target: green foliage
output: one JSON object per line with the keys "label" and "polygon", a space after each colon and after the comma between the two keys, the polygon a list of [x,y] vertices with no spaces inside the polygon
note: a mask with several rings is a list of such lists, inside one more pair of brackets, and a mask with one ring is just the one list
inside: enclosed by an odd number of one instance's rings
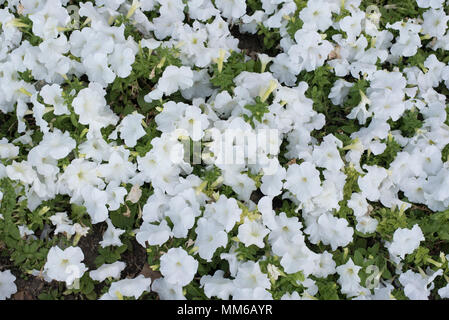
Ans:
{"label": "green foliage", "polygon": [[336,282],[334,281],[326,281],[326,279],[325,279],[320,278],[316,280],[316,285],[318,286],[319,298],[325,300],[339,300],[340,298],[338,294],[338,290],[339,288]]}
{"label": "green foliage", "polygon": [[275,30],[266,27],[262,24],[259,24],[259,29],[257,34],[262,37],[263,41],[264,49],[267,50],[274,48],[279,42],[281,39],[278,29],[273,29]]}
{"label": "green foliage", "polygon": [[295,32],[302,28],[303,24],[303,21],[299,18],[299,14],[301,10],[305,8],[307,5],[307,1],[305,0],[295,0],[296,8],[296,10],[294,14],[289,20],[287,24],[287,32],[292,39],[294,39]]}
{"label": "green foliage", "polygon": [[262,123],[262,119],[264,115],[264,114],[269,112],[269,105],[266,101],[261,101],[260,97],[256,97],[256,99],[255,104],[248,104],[243,107],[247,109],[251,112],[250,116],[244,114],[243,117],[245,121],[250,123],[254,129],[255,125],[254,120],[256,120],[260,123]]}
{"label": "green foliage", "polygon": [[254,14],[257,10],[262,10],[262,2],[259,0],[248,0],[246,1],[247,9],[247,14],[250,15]]}
{"label": "green foliage", "polygon": [[429,52],[424,50],[421,48],[420,47],[417,51],[417,53],[413,56],[406,59],[406,63],[407,67],[414,66],[421,68],[424,72],[425,71],[424,64],[425,60],[427,59],[430,54]]}
{"label": "green foliage", "polygon": [[309,98],[313,100],[313,106],[314,110],[325,115],[326,119],[326,125],[324,129],[312,134],[314,137],[320,140],[325,136],[329,134],[334,134],[343,141],[349,141],[348,133],[349,134],[356,131],[361,127],[354,121],[346,118],[345,109],[339,106],[334,106],[328,97],[332,87],[336,79],[336,77],[329,66],[326,65],[319,67],[313,72],[301,72],[299,76],[300,81],[304,81],[308,83],[309,87],[305,94]]}
{"label": "green foliage", "polygon": [[71,294],[74,295],[79,295],[82,300],[84,296],[85,297],[90,300],[95,300],[97,299],[97,295],[94,290],[95,289],[95,285],[94,280],[93,280],[89,277],[88,273],[85,273],[82,278],[78,280],[79,282],[77,286],[74,286],[74,288],[68,289],[62,294],[67,295]]}
{"label": "green foliage", "polygon": [[351,12],[345,8],[341,8],[339,13],[333,13],[333,20],[337,22],[338,22],[344,18],[344,17],[352,15],[351,14]]}
{"label": "green foliage", "polygon": [[404,137],[413,137],[415,134],[417,129],[421,128],[423,124],[422,120],[420,119],[420,115],[418,111],[416,110],[406,110],[403,115],[397,122],[393,122],[391,121],[392,126],[392,130],[394,130],[399,129]]}
{"label": "green foliage", "polygon": [[323,66],[319,67],[313,72],[307,72],[303,71],[299,76],[300,80],[308,83],[309,87],[305,94],[309,98],[313,100],[314,104],[314,109],[318,112],[326,114],[330,112],[331,103],[328,96],[335,80],[335,76],[328,65]]}
{"label": "green foliage", "polygon": [[200,288],[199,284],[195,282],[190,282],[185,288],[185,295],[188,300],[206,300],[208,299],[206,295],[204,294],[204,290],[201,288]]}
{"label": "green foliage", "polygon": [[448,161],[449,157],[449,144],[448,144],[443,148],[442,153],[442,161],[444,162]]}
{"label": "green foliage", "polygon": [[260,259],[265,253],[265,250],[262,248],[260,248],[255,245],[246,246],[242,243],[240,242],[238,243],[238,247],[236,250],[238,259],[241,260],[246,261],[250,260],[252,261],[256,261]]}
{"label": "green foliage", "polygon": [[293,291],[302,292],[304,291],[305,287],[298,283],[298,281],[304,281],[305,278],[301,271],[297,273],[285,275],[281,275],[276,281],[272,281],[272,285],[269,291],[272,295],[274,299],[279,299],[286,293],[292,293]]}
{"label": "green foliage", "polygon": [[50,289],[47,291],[45,291],[39,294],[38,297],[39,300],[64,300],[64,297],[61,296],[61,292],[57,289]]}
{"label": "green foliage", "polygon": [[6,178],[3,178],[0,182],[0,186],[1,190],[3,193],[3,197],[1,203],[1,212],[5,221],[12,219],[12,213],[16,204],[16,200],[17,196],[12,183],[10,179]]}
{"label": "green foliage", "polygon": [[388,23],[392,24],[396,21],[399,21],[408,18],[415,18],[419,16],[424,10],[418,7],[415,0],[363,0],[361,3],[360,8],[363,12],[370,5],[375,5],[379,8],[381,15],[381,27],[385,27]]}
{"label": "green foliage", "polygon": [[353,167],[346,167],[345,170],[346,178],[347,176],[345,185],[343,189],[343,200],[339,201],[340,208],[336,214],[341,218],[348,219],[350,215],[351,215],[353,211],[347,205],[348,200],[350,199],[353,193],[361,192],[358,184],[358,178],[360,177],[360,173]]}
{"label": "green foliage", "polygon": [[25,16],[21,15],[19,19],[18,17],[18,21],[20,24],[24,24],[27,26],[20,26],[19,29],[22,32],[23,36],[23,40],[27,40],[32,46],[37,46],[43,42],[43,39],[38,36],[35,35],[32,31],[33,23],[31,19],[27,16]]}
{"label": "green foliage", "polygon": [[106,100],[116,114],[125,116],[136,110],[145,115],[157,106],[161,104],[158,100],[148,103],[144,101],[144,97],[157,82],[168,65],[181,66],[181,62],[178,56],[180,51],[172,48],[160,47],[150,52],[147,48],[140,48],[133,64],[131,74],[125,78],[117,78],[108,86]]}
{"label": "green foliage", "polygon": [[387,146],[383,153],[379,155],[367,154],[363,154],[361,162],[370,166],[375,165],[381,166],[387,169],[394,160],[397,154],[401,150],[401,146],[397,143],[393,137],[387,139],[386,144]]}
{"label": "green foliage", "polygon": [[303,24],[303,21],[297,17],[297,15],[291,17],[288,22],[287,25],[287,32],[292,39],[294,39],[295,34],[298,30],[302,28]]}
{"label": "green foliage", "polygon": [[344,108],[347,113],[349,113],[353,107],[357,106],[360,102],[362,99],[360,92],[366,93],[366,89],[369,87],[369,82],[366,80],[362,78],[362,79],[357,80],[349,90],[349,92],[346,100],[344,103]]}
{"label": "green foliage", "polygon": [[104,248],[103,249],[100,245],[98,248],[98,254],[99,254],[95,259],[95,265],[98,267],[104,264],[109,264],[113,263],[117,261],[121,258],[121,254],[125,252],[128,248],[129,247],[125,244],[119,247],[115,246],[108,246]]}
{"label": "green foliage", "polygon": [[427,248],[420,246],[411,254],[407,255],[405,259],[407,263],[413,263],[416,267],[421,267],[428,264],[428,259],[430,258],[429,254],[430,250]]}
{"label": "green foliage", "polygon": [[381,208],[374,211],[373,214],[376,218],[379,216],[380,220],[376,230],[380,235],[384,239],[392,239],[392,236],[395,230],[399,228],[408,228],[407,218],[404,212],[396,209]]}
{"label": "green foliage", "polygon": [[143,37],[142,33],[138,31],[138,30],[132,20],[123,15],[119,15],[115,20],[114,22],[114,26],[120,27],[118,26],[124,25],[125,27],[124,33],[125,39],[126,39],[131,36],[136,42],[139,42]]}
{"label": "green foliage", "polygon": [[255,72],[254,65],[255,67],[255,61],[250,59],[246,61],[246,57],[244,53],[232,52],[225,63],[223,64],[223,68],[221,72],[219,72],[217,64],[213,64],[213,74],[210,81],[214,86],[219,88],[222,90],[226,90],[231,93],[234,85],[233,81],[236,76],[242,72],[246,71],[251,72]]}
{"label": "green foliage", "polygon": [[449,245],[449,210],[440,212],[434,213],[429,214],[428,212],[420,211],[412,216],[410,220],[410,224],[418,223],[427,241],[433,242],[437,241],[444,242]]}
{"label": "green foliage", "polygon": [[[6,250],[0,251],[1,256],[8,254],[15,266],[26,272],[33,269],[39,270],[43,267],[49,249],[55,242],[56,238],[51,241],[46,241],[38,239],[30,239],[21,238],[18,226],[19,224],[26,225],[26,221],[25,217],[29,216],[33,217],[39,214],[36,212],[32,215],[27,213],[26,208],[23,204],[27,202],[16,203],[17,196],[12,183],[7,177],[0,181],[0,189],[3,193],[3,198],[1,202],[1,212],[4,218],[0,220],[0,248],[4,247]],[[35,221],[33,218],[29,226],[34,225]]]}

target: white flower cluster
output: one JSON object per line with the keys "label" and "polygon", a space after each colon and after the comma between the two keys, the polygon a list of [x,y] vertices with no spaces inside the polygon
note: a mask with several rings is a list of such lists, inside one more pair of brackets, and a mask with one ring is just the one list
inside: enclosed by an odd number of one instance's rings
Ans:
{"label": "white flower cluster", "polygon": [[[377,232],[383,217],[373,215],[374,207],[390,210],[399,222],[413,206],[424,206],[427,211],[440,212],[449,209],[449,162],[443,160],[444,149],[449,143],[446,94],[449,86],[448,54],[449,40],[447,7],[442,0],[416,0],[423,15],[379,26],[380,14],[361,11],[361,0],[307,0],[301,9],[294,0],[262,0],[255,11],[243,0],[170,0],[112,1],[98,0],[79,4],[79,24],[75,27],[64,0],[0,1],[0,110],[5,120],[12,118],[17,128],[14,138],[0,131],[0,179],[9,178],[30,212],[61,195],[72,205],[85,207],[91,224],[108,224],[99,247],[121,247],[123,237],[133,236],[140,245],[161,251],[157,266],[162,277],[154,281],[141,275],[131,279],[120,279],[126,264],[120,260],[89,271],[89,277],[96,281],[115,280],[101,299],[121,299],[155,291],[161,299],[186,299],[184,288],[196,280],[206,296],[224,299],[273,299],[278,277],[291,277],[302,290],[284,293],[281,299],[311,299],[318,295],[318,281],[326,279],[339,285],[339,293],[353,299],[390,299],[394,289],[401,289],[409,299],[427,299],[435,288],[434,280],[447,272],[444,256],[425,271],[402,270],[402,264],[427,240],[418,222],[395,226],[387,239]],[[64,249],[52,246],[42,270],[32,273],[74,287],[88,270],[78,240],[92,229],[73,220],[69,213],[55,209],[48,219],[55,228],[53,235],[75,236],[75,244]],[[281,35],[276,54],[259,54],[257,68],[231,74],[232,88],[222,89],[211,79],[220,75],[235,53],[242,53],[238,40],[231,32],[232,26],[255,36],[261,28]],[[398,281],[383,279],[370,288],[359,277],[367,269],[353,257],[355,240],[370,236],[379,243],[386,255],[397,267]],[[154,79],[154,87],[139,91],[139,104],[156,105],[150,117],[137,109],[123,116],[112,107],[125,101],[111,101],[110,96],[122,81],[134,76],[135,61],[146,52],[149,61],[145,80]],[[305,79],[320,68],[339,79],[330,84],[329,109],[337,110],[356,127],[343,140],[340,129],[329,134],[328,124],[334,120],[309,91],[315,92],[317,83]],[[132,230],[116,227],[110,214],[131,204],[139,203],[139,212]],[[8,298],[17,291],[12,274],[7,270],[0,273],[0,299]],[[179,65],[166,65],[166,57],[150,68],[150,60],[157,49],[174,51]],[[396,128],[408,113],[416,113],[421,125],[408,135]],[[398,149],[386,166],[365,161],[370,157],[381,157],[394,141]],[[200,146],[198,164],[185,157],[190,148],[185,142]],[[229,266],[197,277],[201,265]],[[142,142],[150,134],[149,121],[157,132],[146,144],[146,152],[141,154]],[[80,124],[83,130],[61,130],[61,122]],[[439,297],[449,297],[449,285],[438,290]],[[346,108],[355,94],[360,96],[354,107]],[[247,258],[245,252],[264,252],[256,258]],[[203,172],[219,172],[210,182]],[[139,40],[128,31],[128,26],[139,31]],[[145,201],[140,200],[142,190],[151,190]],[[34,232],[21,225],[22,237]],[[255,135],[263,144],[244,140]],[[303,22],[291,35],[296,20]],[[418,56],[416,65],[406,61]],[[357,185],[346,193],[348,184]],[[224,149],[222,138],[230,144]],[[247,55],[241,63],[249,63]]]}

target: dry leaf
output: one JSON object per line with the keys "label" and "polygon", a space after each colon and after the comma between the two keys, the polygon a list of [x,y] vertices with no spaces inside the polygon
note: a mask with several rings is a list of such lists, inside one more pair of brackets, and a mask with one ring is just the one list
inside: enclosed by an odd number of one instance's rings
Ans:
{"label": "dry leaf", "polygon": [[187,239],[189,240],[186,242],[186,247],[190,247],[191,246],[196,242],[191,239]]}
{"label": "dry leaf", "polygon": [[122,214],[124,215],[124,216],[129,218],[131,214],[131,212],[128,206],[126,205],[125,204],[126,208],[126,212]]}
{"label": "dry leaf", "polygon": [[128,195],[127,196],[126,201],[129,201],[135,204],[136,203],[138,202],[142,194],[142,190],[141,190],[139,185],[135,184],[131,189]]}
{"label": "dry leaf", "polygon": [[328,58],[330,60],[335,59],[339,59],[341,58],[340,51],[340,46],[337,45],[334,50],[329,53]]}
{"label": "dry leaf", "polygon": [[21,15],[23,14],[24,7],[20,2],[17,7],[17,12],[20,16]]}

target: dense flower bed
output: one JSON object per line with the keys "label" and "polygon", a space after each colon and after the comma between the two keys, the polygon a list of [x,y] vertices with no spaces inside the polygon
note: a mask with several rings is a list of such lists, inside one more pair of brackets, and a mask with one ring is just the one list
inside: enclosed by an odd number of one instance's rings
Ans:
{"label": "dense flower bed", "polygon": [[[79,1],[57,0],[0,0],[0,299],[17,298],[64,299],[439,299],[449,297],[449,161],[449,123],[446,99],[449,92],[449,59],[448,4],[443,0],[362,1],[358,0],[111,0]],[[46,282],[35,293],[27,281]]]}

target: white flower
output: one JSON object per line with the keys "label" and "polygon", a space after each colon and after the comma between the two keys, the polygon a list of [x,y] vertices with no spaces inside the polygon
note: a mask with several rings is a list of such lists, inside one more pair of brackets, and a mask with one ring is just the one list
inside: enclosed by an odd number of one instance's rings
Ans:
{"label": "white flower", "polygon": [[217,270],[213,276],[207,275],[203,276],[200,280],[201,287],[203,287],[205,295],[209,298],[213,297],[211,296],[217,297],[223,300],[228,300],[230,295],[232,295],[235,287],[231,279],[224,278],[224,270]]}
{"label": "white flower", "polygon": [[361,269],[361,267],[354,264],[351,257],[346,264],[338,266],[336,269],[336,271],[339,275],[338,283],[342,286],[341,291],[349,297],[358,295],[358,294],[361,289],[360,282],[360,278],[358,274]]}
{"label": "white flower", "polygon": [[127,193],[127,192],[126,188],[118,186],[118,182],[117,181],[113,181],[108,184],[106,191],[108,195],[108,199],[107,203],[109,207],[109,210],[113,211],[119,209],[120,205],[124,203],[124,198]]}
{"label": "white flower", "polygon": [[331,8],[325,1],[321,0],[314,1],[308,1],[306,7],[300,11],[299,17],[303,22],[303,28],[312,30],[326,31],[332,24],[332,15]]}
{"label": "white flower", "polygon": [[91,82],[95,82],[102,85],[104,88],[108,84],[113,82],[116,77],[113,71],[109,68],[108,63],[107,54],[100,52],[96,52],[82,59],[83,64],[86,68],[86,72]]}
{"label": "white flower", "polygon": [[184,286],[190,283],[197,271],[198,267],[198,262],[192,256],[188,255],[186,251],[180,248],[170,248],[160,259],[160,270],[166,281],[171,284]]}
{"label": "white flower", "polygon": [[274,174],[267,174],[262,177],[261,181],[262,183],[260,187],[261,192],[267,196],[274,196],[272,197],[279,195],[282,191],[283,184],[283,180],[285,180],[286,176],[286,169],[283,167],[279,165],[277,169],[274,172]]}
{"label": "white flower", "polygon": [[342,79],[339,79],[335,81],[335,82],[328,97],[332,102],[335,105],[341,105],[344,101],[349,93],[350,89],[353,85],[353,83],[348,82]]}
{"label": "white flower", "polygon": [[131,67],[135,60],[135,53],[133,49],[124,44],[119,44],[114,47],[114,52],[110,55],[109,60],[112,70],[116,73],[118,77],[122,78],[126,78],[131,74],[132,68]]}
{"label": "white flower", "polygon": [[174,196],[169,203],[169,209],[165,213],[170,219],[174,225],[172,232],[175,238],[182,238],[186,237],[189,229],[192,228],[195,222],[195,213],[192,207],[189,206],[184,198],[180,196]]}
{"label": "white flower", "polygon": [[25,184],[31,184],[34,180],[36,177],[36,173],[28,163],[27,161],[18,162],[14,161],[11,165],[6,166],[6,173],[9,178],[13,180],[18,180]]}
{"label": "white flower", "polygon": [[431,36],[437,37],[441,37],[445,34],[447,27],[447,22],[449,21],[449,17],[444,10],[440,9],[436,10],[434,9],[430,9],[423,13],[424,24],[423,22],[422,29],[423,33],[429,34]]}
{"label": "white flower", "polygon": [[408,270],[407,272],[403,273],[399,276],[399,281],[404,287],[404,293],[409,299],[414,300],[428,300],[428,295],[429,297],[431,290],[435,287],[433,282],[436,277],[442,275],[443,270],[439,269],[438,271],[434,272],[429,272],[429,274],[414,273],[412,270]]}
{"label": "white flower", "polygon": [[362,21],[365,17],[365,13],[362,11],[355,11],[349,16],[344,17],[344,18],[339,21],[339,25],[342,31],[346,32],[348,39],[348,41],[353,42],[354,42],[357,36],[361,33],[362,29]]}
{"label": "white flower", "polygon": [[152,224],[148,222],[143,222],[136,234],[136,241],[146,248],[146,241],[150,246],[157,245],[161,245],[168,241],[173,235],[172,231],[168,225],[166,220],[162,220],[159,225]]}
{"label": "white flower", "polygon": [[302,234],[298,234],[289,241],[286,241],[281,238],[273,245],[273,247],[277,246],[276,251],[278,254],[283,256],[280,263],[286,273],[289,274],[295,273],[301,271],[306,276],[310,275],[316,267],[318,260],[318,255],[311,251],[306,245],[304,241],[304,237]]}
{"label": "white flower", "polygon": [[441,298],[449,298],[449,284],[445,285],[447,286],[441,288],[438,290],[438,294],[439,294]]}
{"label": "white flower", "polygon": [[108,227],[104,234],[103,235],[103,239],[100,243],[101,247],[114,246],[120,246],[123,244],[119,237],[126,231],[117,228],[113,225],[111,220],[109,218],[106,220]]}
{"label": "white flower", "polygon": [[154,280],[151,287],[154,292],[158,293],[160,299],[163,300],[186,300],[185,295],[184,297],[182,285],[169,283],[165,278],[159,278],[155,280]]}
{"label": "white flower", "polygon": [[394,23],[393,25],[387,24],[387,27],[400,31],[399,38],[396,38],[396,42],[391,46],[391,51],[392,55],[409,57],[416,54],[417,50],[421,45],[421,41],[418,33],[421,29],[421,25],[416,23],[412,20],[405,22],[399,21]]}
{"label": "white flower", "polygon": [[[336,250],[340,246],[344,247],[348,245],[352,240],[353,235],[354,231],[346,219],[342,218],[338,218],[329,213],[325,213],[320,215],[315,225],[311,224],[306,228],[305,232],[313,237],[312,243],[316,243],[316,240],[321,240],[325,244],[331,245],[332,250]],[[318,232],[313,231],[316,226],[318,228]]]}
{"label": "white flower", "polygon": [[119,279],[120,277],[121,272],[125,269],[126,265],[125,263],[120,261],[117,261],[111,264],[104,264],[97,269],[89,272],[89,275],[93,280],[101,282],[108,278]]}
{"label": "white flower", "polygon": [[318,262],[316,267],[314,271],[311,273],[317,277],[319,277],[324,278],[331,274],[334,274],[336,271],[335,266],[336,268],[336,264],[333,258],[332,254],[327,251],[325,251],[321,254],[319,254]]}
{"label": "white flower", "polygon": [[364,168],[369,172],[364,176],[358,178],[358,185],[362,191],[362,195],[371,201],[375,201],[379,200],[380,194],[380,185],[385,178],[387,178],[388,174],[385,168],[377,166],[366,166],[366,164]]}
{"label": "white flower", "polygon": [[99,299],[102,300],[115,300],[119,299],[121,300],[125,297],[133,297],[137,300],[146,290],[147,292],[150,290],[151,280],[150,278],[145,278],[142,274],[133,279],[125,279],[117,281],[112,283],[110,288],[108,292]]}
{"label": "white flower", "polygon": [[413,253],[419,246],[420,242],[425,240],[425,239],[420,227],[416,223],[412,229],[400,228],[396,229],[393,235],[393,241],[385,246],[388,248],[390,255],[399,257],[404,260],[405,255]]}
{"label": "white flower", "polygon": [[294,63],[300,64],[301,68],[309,72],[323,65],[329,54],[333,49],[332,45],[328,40],[323,40],[320,34],[315,31],[304,29],[300,29],[295,34],[296,44],[290,47],[288,53]]}
{"label": "white flower", "polygon": [[81,278],[87,269],[81,261],[84,259],[84,255],[80,247],[69,247],[64,250],[61,249],[57,246],[53,246],[49,251],[47,256],[47,260],[44,266],[44,271],[48,277],[54,280],[60,281],[64,281],[68,286],[72,285],[75,280]]}
{"label": "white flower", "polygon": [[98,167],[98,171],[97,171],[100,176],[104,177],[107,182],[128,182],[130,178],[135,174],[136,166],[135,164],[129,161],[129,157],[130,151],[121,147],[112,150],[109,157],[107,164],[102,164]]}
{"label": "white flower", "polygon": [[12,274],[10,270],[6,270],[2,272],[0,270],[0,300],[5,300],[11,297],[11,295],[15,294],[17,291],[17,287],[15,283],[16,277]]}
{"label": "white flower", "polygon": [[298,219],[297,217],[292,217],[288,218],[285,213],[286,212],[282,212],[274,218],[273,224],[267,226],[272,230],[269,235],[270,242],[274,243],[278,240],[281,239],[285,241],[289,241],[299,234],[302,227],[302,223]]}
{"label": "white flower", "polygon": [[377,219],[372,218],[368,216],[364,216],[356,219],[358,220],[357,221],[356,230],[363,233],[372,233],[376,230],[378,223]]}
{"label": "white flower", "polygon": [[103,89],[100,84],[94,82],[90,82],[88,88],[85,88],[79,91],[72,103],[74,110],[79,116],[79,122],[82,124],[89,125],[93,129],[100,129],[109,125],[114,125],[118,122],[118,118],[110,109],[106,104],[106,100],[104,97],[106,93]]}
{"label": "white flower", "polygon": [[206,204],[205,209],[205,216],[209,217],[215,220],[219,224],[223,225],[225,231],[230,232],[234,227],[236,222],[240,221],[240,217],[242,210],[238,206],[237,201],[233,198],[228,199],[225,195],[221,195],[217,201],[210,204]]}
{"label": "white flower", "polygon": [[244,15],[246,12],[246,2],[243,0],[215,0],[215,4],[220,11],[221,9],[222,16],[226,18],[232,19],[237,19]]}
{"label": "white flower", "polygon": [[441,8],[443,4],[446,1],[442,0],[416,0],[417,3],[420,8],[427,8],[432,7],[430,8],[436,9]]}
{"label": "white flower", "polygon": [[123,118],[119,126],[120,137],[124,140],[126,145],[129,147],[133,147],[137,144],[137,140],[144,136],[146,133],[142,126],[142,121],[145,117],[135,111],[131,114],[130,114]]}
{"label": "white flower", "polygon": [[212,219],[200,218],[197,222],[197,227],[195,230],[197,237],[195,241],[195,246],[197,246],[200,257],[210,262],[213,256],[215,251],[220,247],[225,247],[228,242],[228,237],[222,226]]}
{"label": "white flower", "polygon": [[152,100],[160,99],[163,94],[170,95],[181,89],[181,90],[189,88],[193,85],[193,74],[192,70],[188,67],[183,66],[181,67],[172,66],[168,66],[164,71],[161,78],[159,80],[156,89],[145,96],[145,101],[149,102]]}
{"label": "white flower", "polygon": [[237,274],[234,280],[234,285],[239,288],[250,288],[248,289],[262,288],[267,289],[271,287],[271,285],[267,274],[263,273],[262,272],[258,263],[251,261],[247,261],[240,265],[238,269]]}
{"label": "white flower", "polygon": [[67,131],[63,133],[58,129],[54,128],[53,132],[49,132],[44,135],[43,139],[40,144],[40,147],[43,148],[48,155],[54,159],[58,160],[66,157],[76,146],[76,141],[71,137],[69,132]]}
{"label": "white flower", "polygon": [[310,162],[304,162],[299,165],[295,164],[290,165],[287,170],[287,178],[284,187],[290,191],[301,201],[306,201],[313,197],[318,195],[322,191],[321,182],[319,175],[319,171],[316,169],[314,164]]}
{"label": "white flower", "polygon": [[16,146],[11,143],[8,143],[8,141],[6,138],[2,138],[1,140],[0,138],[0,158],[5,159],[12,158],[16,157],[19,153],[19,147]]}
{"label": "white flower", "polygon": [[105,221],[108,217],[108,210],[106,206],[108,199],[108,194],[104,191],[98,189],[94,187],[87,187],[82,189],[81,193],[84,200],[84,205],[87,211],[91,218],[92,223],[96,224]]}
{"label": "white flower", "polygon": [[266,228],[259,222],[250,220],[246,217],[243,224],[240,225],[238,229],[238,234],[237,236],[241,242],[245,244],[245,246],[255,245],[262,249],[265,246],[264,241],[265,236],[269,234],[270,230]]}
{"label": "white flower", "polygon": [[356,217],[361,217],[367,214],[369,205],[365,197],[360,193],[353,193],[347,203],[348,207],[352,209]]}
{"label": "white flower", "polygon": [[71,114],[62,96],[62,91],[61,87],[57,84],[53,84],[51,85],[46,85],[41,89],[40,93],[45,103],[54,107],[53,113],[56,115]]}

